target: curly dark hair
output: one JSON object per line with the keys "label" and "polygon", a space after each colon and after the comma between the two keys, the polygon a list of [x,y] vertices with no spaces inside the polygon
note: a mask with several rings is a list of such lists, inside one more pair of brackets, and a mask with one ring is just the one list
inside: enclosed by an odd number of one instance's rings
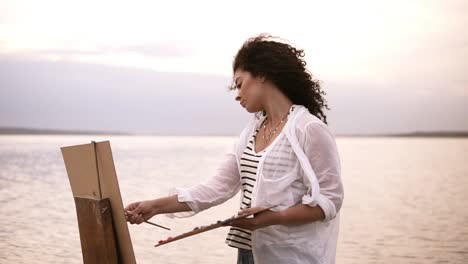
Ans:
{"label": "curly dark hair", "polygon": [[[286,96],[295,104],[304,105],[311,113],[327,124],[327,118],[324,112],[324,108],[329,110],[326,100],[323,96],[327,94],[321,89],[320,81],[314,79],[311,74],[306,68],[306,63],[303,58],[305,55],[304,50],[296,48],[289,44],[278,41],[270,34],[264,33],[250,38],[241,46],[233,61],[233,72],[239,69],[249,72],[254,77],[263,77],[277,86],[280,90]],[[266,111],[262,111],[264,116]]]}

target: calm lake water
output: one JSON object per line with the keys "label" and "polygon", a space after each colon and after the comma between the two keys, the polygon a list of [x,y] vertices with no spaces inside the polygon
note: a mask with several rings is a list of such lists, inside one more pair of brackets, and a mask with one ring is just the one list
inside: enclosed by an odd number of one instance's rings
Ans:
{"label": "calm lake water", "polygon": [[[342,210],[339,242],[336,263],[468,263],[468,139],[435,138],[337,138],[342,161],[342,174],[345,186],[345,199]],[[174,186],[189,186],[211,176],[220,162],[223,153],[231,147],[234,137],[180,137],[100,136],[0,136],[0,263],[82,263],[81,251],[74,202],[60,151],[61,146],[88,143],[92,140],[110,140],[124,203],[163,196]],[[194,227],[208,224],[231,215],[237,211],[239,198],[235,197],[224,204],[201,213],[191,218],[170,219],[164,216],[157,216],[152,220],[173,229],[169,232],[146,224],[129,226],[138,263],[235,263],[237,251],[223,243],[228,228],[222,228],[159,248],[152,247],[160,239],[190,230]]]}

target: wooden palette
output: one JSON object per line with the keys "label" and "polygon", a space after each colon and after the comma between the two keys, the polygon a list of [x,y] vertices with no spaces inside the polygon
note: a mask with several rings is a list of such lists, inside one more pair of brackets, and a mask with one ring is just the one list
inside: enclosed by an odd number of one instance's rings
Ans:
{"label": "wooden palette", "polygon": [[259,213],[266,211],[272,208],[273,207],[268,207],[270,208],[267,208],[255,210],[249,213],[238,215],[233,216],[222,221],[217,221],[216,223],[208,225],[208,226],[197,227],[191,231],[184,233],[181,234],[174,237],[169,237],[169,238],[165,240],[161,240],[154,246],[157,247],[179,240],[202,233],[221,227],[226,224],[235,220],[243,218]]}

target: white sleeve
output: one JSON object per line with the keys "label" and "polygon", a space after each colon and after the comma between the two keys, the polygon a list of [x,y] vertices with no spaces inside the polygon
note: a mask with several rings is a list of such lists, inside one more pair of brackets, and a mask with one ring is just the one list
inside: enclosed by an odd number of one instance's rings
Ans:
{"label": "white sleeve", "polygon": [[344,192],[341,177],[341,170],[340,159],[336,143],[333,135],[325,124],[317,122],[311,122],[305,126],[304,152],[308,159],[317,178],[320,189],[320,193],[316,201],[311,200],[310,187],[310,180],[304,178],[304,182],[308,188],[308,193],[303,196],[302,203],[312,206],[319,205],[324,212],[326,222],[334,218],[341,208],[344,196]]}
{"label": "white sleeve", "polygon": [[186,202],[192,211],[167,214],[165,215],[171,218],[176,217],[186,217],[194,215],[213,206],[219,205],[236,195],[240,188],[240,177],[238,169],[236,157],[237,141],[233,145],[231,151],[225,153],[222,161],[216,170],[214,175],[206,180],[189,188],[175,188],[170,191],[169,195],[178,194],[178,202]]}

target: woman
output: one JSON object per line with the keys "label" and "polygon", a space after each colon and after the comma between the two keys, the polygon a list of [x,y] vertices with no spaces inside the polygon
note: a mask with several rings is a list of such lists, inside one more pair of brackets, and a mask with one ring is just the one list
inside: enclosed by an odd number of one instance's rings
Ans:
{"label": "woman", "polygon": [[134,214],[128,218],[128,222],[139,224],[158,214],[166,214],[170,217],[187,217],[226,201],[241,191],[241,212],[274,206],[269,210],[249,218],[242,219],[232,222],[226,241],[227,245],[238,248],[238,263],[334,263],[339,226],[339,213],[343,199],[343,188],[340,173],[340,161],[334,137],[327,126],[326,116],[323,111],[328,108],[318,81],[314,80],[305,67],[304,51],[265,35],[259,35],[246,41],[236,55],[233,64],[234,84],[231,90],[237,90],[236,100],[250,113],[254,114],[241,133],[239,138],[211,178],[189,188],[175,188],[168,197],[133,203],[126,207]]}

